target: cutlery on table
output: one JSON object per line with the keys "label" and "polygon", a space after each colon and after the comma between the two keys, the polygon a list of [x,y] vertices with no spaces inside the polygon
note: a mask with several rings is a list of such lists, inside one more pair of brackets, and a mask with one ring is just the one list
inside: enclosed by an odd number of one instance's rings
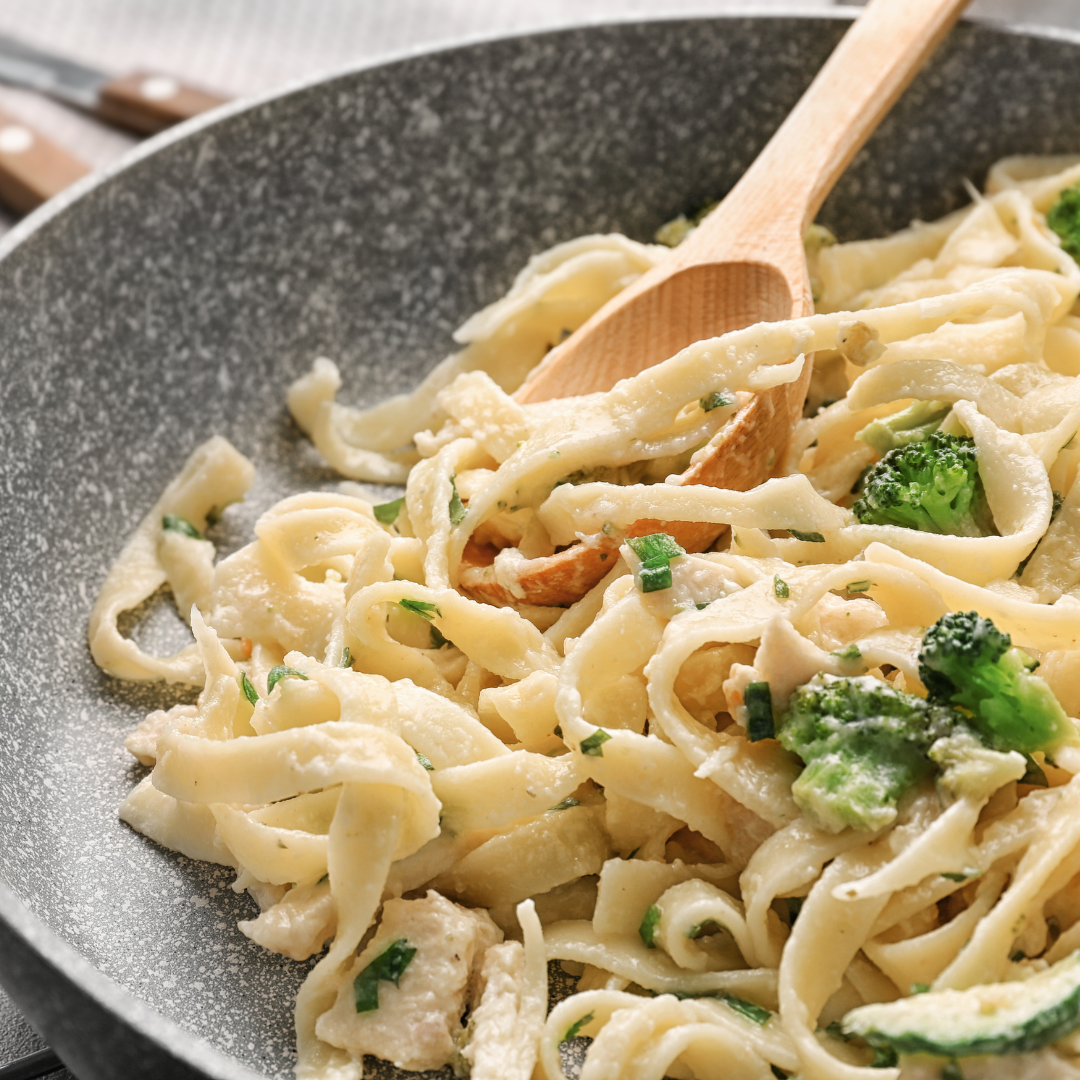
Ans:
{"label": "cutlery on table", "polygon": [[0,82],[38,91],[108,121],[144,134],[152,134],[224,103],[227,98],[190,85],[170,75],[148,72],[134,72],[126,75],[114,76],[78,62],[59,56],[4,35],[0,35]]}

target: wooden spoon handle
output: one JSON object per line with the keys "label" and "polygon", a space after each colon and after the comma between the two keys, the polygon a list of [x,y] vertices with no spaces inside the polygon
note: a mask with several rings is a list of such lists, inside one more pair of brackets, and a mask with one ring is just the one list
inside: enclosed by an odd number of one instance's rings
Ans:
{"label": "wooden spoon handle", "polygon": [[101,118],[144,134],[152,134],[223,104],[228,99],[183,83],[171,76],[142,72],[136,72],[109,81],[100,89],[97,113]]}
{"label": "wooden spoon handle", "polygon": [[723,203],[719,213],[710,216],[676,253],[679,264],[761,257],[762,235],[802,235],[845,168],[958,18],[970,0],[872,0],[835,49],[797,105]]}
{"label": "wooden spoon handle", "polygon": [[14,117],[0,111],[0,201],[20,214],[28,213],[77,180],[89,173],[89,166]]}

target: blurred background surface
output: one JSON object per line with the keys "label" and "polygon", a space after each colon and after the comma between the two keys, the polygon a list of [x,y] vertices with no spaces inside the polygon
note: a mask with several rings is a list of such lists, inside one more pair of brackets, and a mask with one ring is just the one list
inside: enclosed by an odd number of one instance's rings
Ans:
{"label": "blurred background surface", "polygon": [[[812,12],[836,8],[835,0],[395,0],[392,4],[382,0],[0,0],[0,32],[117,75],[137,70],[161,71],[233,97],[263,92],[315,73],[412,49],[448,44],[481,33],[520,31],[611,18],[765,11]],[[95,168],[121,157],[137,138],[30,91],[0,86],[0,109],[35,128]],[[1080,32],[1080,0],[974,0],[971,16]],[[0,991],[0,1068],[44,1048],[39,1039]],[[0,234],[16,220],[0,209]],[[50,1080],[73,1080],[62,1070],[48,1073]],[[41,1075],[33,1068],[22,1076]]]}
{"label": "blurred background surface", "polygon": [[[139,70],[163,71],[234,97],[258,93],[317,72],[410,49],[448,43],[481,33],[517,31],[606,18],[764,10],[809,11],[836,8],[835,0],[397,0],[392,4],[377,0],[0,0],[0,32],[116,74]],[[0,109],[34,127],[95,168],[113,161],[136,141],[133,137],[32,92],[0,85]],[[1080,0],[973,0],[971,14],[987,18],[1080,29]],[[11,226],[13,217],[0,216],[0,232]]]}

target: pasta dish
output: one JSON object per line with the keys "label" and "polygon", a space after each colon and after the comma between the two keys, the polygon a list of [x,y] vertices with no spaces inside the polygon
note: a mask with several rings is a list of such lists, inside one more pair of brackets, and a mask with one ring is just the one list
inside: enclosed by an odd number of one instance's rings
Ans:
{"label": "pasta dish", "polygon": [[[806,238],[817,313],[703,340],[604,393],[523,406],[512,395],[553,346],[670,250],[614,235],[581,237],[531,259],[506,296],[461,326],[458,350],[411,393],[362,412],[335,401],[343,378],[324,358],[288,390],[291,415],[346,481],[284,498],[259,518],[250,544],[219,560],[206,530],[251,484],[255,467],[221,436],[198,447],[137,528],[106,578],[88,628],[94,660],[113,677],[202,688],[198,703],[149,714],[126,742],[148,773],[119,808],[123,821],[171,850],[233,868],[261,912],[239,926],[253,943],[298,961],[321,955],[296,997],[297,1076],[304,1080],[359,1080],[367,1054],[415,1071],[450,1066],[475,1080],[563,1080],[566,1047],[585,1049],[581,1080],[870,1080],[1080,1078],[1080,720],[1080,256],[1080,158],[1006,158],[967,208],[880,240],[840,243],[818,226]],[[174,656],[151,656],[118,630],[118,618],[167,585],[195,640]],[[805,391],[803,417],[753,460],[735,461],[732,441],[756,399]],[[575,992],[548,1007],[548,961],[577,979]],[[404,484],[404,496],[373,504],[352,481]],[[670,245],[695,226],[682,217],[659,234]]]}

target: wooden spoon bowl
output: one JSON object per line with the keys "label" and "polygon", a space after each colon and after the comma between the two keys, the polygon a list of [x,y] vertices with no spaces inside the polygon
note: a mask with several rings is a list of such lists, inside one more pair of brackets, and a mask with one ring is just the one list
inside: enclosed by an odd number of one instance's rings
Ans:
{"label": "wooden spoon bowl", "polygon": [[[812,219],[844,169],[959,16],[968,0],[873,0],[834,51],[800,101],[728,196],[675,251],[606,304],[538,366],[515,396],[522,404],[604,391],[693,343],[758,323],[803,317],[814,313],[803,239]],[[746,490],[767,480],[801,414],[811,372],[808,362],[799,380],[756,395],[731,419],[713,450],[679,477],[677,483]],[[498,605],[568,605],[598,583],[611,567],[617,540],[596,535],[551,556],[516,563],[517,587],[512,593],[494,577],[495,550],[470,543],[463,553],[458,584],[474,598]],[[706,550],[727,526],[642,520],[625,531],[630,537],[664,530],[690,551]]]}

